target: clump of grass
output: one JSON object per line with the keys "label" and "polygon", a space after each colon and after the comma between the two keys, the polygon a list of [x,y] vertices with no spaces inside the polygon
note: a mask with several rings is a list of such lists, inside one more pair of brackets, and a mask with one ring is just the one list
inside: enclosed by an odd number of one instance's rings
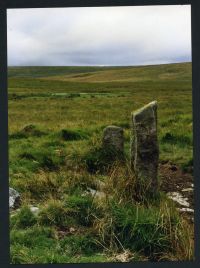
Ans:
{"label": "clump of grass", "polygon": [[19,155],[20,158],[24,158],[28,160],[36,160],[35,156],[29,152],[25,152]]}
{"label": "clump of grass", "polygon": [[[111,171],[105,187],[105,192],[111,197],[100,204],[102,214],[96,217],[94,226],[98,232],[100,238],[99,243],[103,245],[108,251],[115,252],[128,249],[132,252],[139,252],[151,261],[157,261],[161,259],[165,259],[169,260],[173,258],[177,260],[185,259],[189,260],[193,258],[193,246],[191,237],[192,231],[190,227],[178,213],[172,202],[168,200],[164,193],[160,193],[153,197],[146,195],[145,189],[142,184],[139,189],[144,191],[138,191],[138,183],[129,166],[125,167],[121,165],[116,164]],[[185,225],[188,225],[188,229],[185,231]]]}
{"label": "clump of grass", "polygon": [[99,211],[94,202],[93,203],[93,198],[90,196],[78,196],[72,195],[74,196],[69,196],[65,199],[64,204],[65,202],[65,207],[73,211],[73,216],[76,220],[78,224],[85,226],[90,226],[92,223],[95,215],[99,213]]}
{"label": "clump of grass", "polygon": [[136,199],[136,188],[135,190],[136,183],[136,179],[135,175],[131,169],[129,164],[127,162],[123,163],[116,161],[113,165],[109,172],[108,176],[105,182],[105,188],[104,190],[108,196],[115,196],[116,199],[123,200],[126,202],[134,202]]}
{"label": "clump of grass", "polygon": [[19,228],[27,228],[32,226],[36,224],[37,223],[37,219],[35,215],[33,214],[28,206],[23,206],[17,214],[11,217],[11,222],[10,220],[11,229],[12,227]]}
{"label": "clump of grass", "polygon": [[72,217],[70,217],[71,213],[72,213],[72,209],[68,208],[65,207],[67,206],[64,206],[63,202],[56,200],[51,200],[47,202],[43,208],[39,213],[38,217],[38,221],[40,225],[54,226],[61,227],[65,227],[69,226],[74,223],[74,221]]}
{"label": "clump of grass", "polygon": [[23,173],[19,178],[14,180],[14,185],[12,184],[14,188],[18,189],[22,194],[22,198],[24,199],[25,198],[30,200],[39,201],[37,200],[43,201],[52,197],[53,198],[60,198],[63,191],[63,185],[65,178],[63,174],[59,172],[48,172],[44,170],[41,170],[37,173],[33,174],[28,173],[24,177]]}
{"label": "clump of grass", "polygon": [[52,150],[50,151],[46,148],[28,148],[30,149],[26,149],[26,151],[19,154],[19,158],[23,160],[24,162],[28,162],[28,166],[30,166],[33,172],[39,168],[42,168],[50,171],[54,171],[59,169],[60,165],[62,165],[64,162],[64,155],[60,155],[56,154],[55,149],[54,151]]}
{"label": "clump of grass", "polygon": [[120,153],[112,146],[107,146],[107,148],[100,146],[96,146],[98,147],[94,147],[88,152],[83,156],[83,160],[85,161],[87,170],[91,173],[96,173],[100,172],[101,173],[105,173],[109,171],[109,170],[116,161],[124,161],[124,155]]}
{"label": "clump of grass", "polygon": [[94,217],[95,214],[97,214],[98,210],[90,196],[82,196],[84,197],[74,195],[72,196],[67,196],[63,201],[53,200],[48,201],[45,205],[40,212],[38,216],[38,222],[42,225],[62,227],[69,227],[72,225],[90,226],[92,224]]}
{"label": "clump of grass", "polygon": [[31,137],[40,137],[46,134],[47,133],[41,130],[36,126],[32,124],[25,126],[23,129],[16,133],[10,135],[9,138],[12,139],[19,139]]}
{"label": "clump of grass", "polygon": [[97,187],[96,183],[96,179],[94,175],[90,174],[89,174],[83,169],[80,173],[70,172],[69,171],[67,175],[65,174],[63,185],[64,189],[63,192],[69,195],[80,195],[84,193],[88,188],[96,189]]}
{"label": "clump of grass", "polygon": [[24,133],[28,135],[29,136],[33,136],[40,137],[40,136],[45,134],[46,133],[38,129],[38,127],[32,124],[29,125],[25,126],[22,131]]}
{"label": "clump of grass", "polygon": [[78,255],[82,254],[87,255],[93,255],[98,252],[100,252],[102,251],[102,247],[96,242],[95,234],[85,233],[87,234],[76,235],[75,237],[75,235],[67,237],[61,240],[60,244],[63,249],[64,250],[68,252],[72,255]]}
{"label": "clump of grass", "polygon": [[66,129],[62,129],[60,133],[61,138],[65,141],[69,141],[78,140],[86,139],[88,138],[88,134],[85,131],[81,130],[74,130]]}
{"label": "clump of grass", "polygon": [[43,155],[41,159],[40,166],[45,169],[52,171],[54,171],[59,169],[59,164],[61,163],[57,164],[55,159],[52,158],[54,157],[50,157],[46,155]]}
{"label": "clump of grass", "polygon": [[[134,252],[140,252],[150,260],[153,261],[157,261],[170,253],[178,258],[177,253],[177,248],[182,249],[182,257],[184,254],[184,259],[188,260],[192,258],[191,249],[192,245],[188,234],[184,236],[185,232],[185,223],[183,223],[174,209],[168,206],[167,202],[163,202],[159,207],[153,206],[146,207],[138,204],[129,204],[117,201],[114,198],[104,209],[104,218],[97,218],[95,227],[99,234],[101,244],[109,250],[117,252],[118,251],[128,249]],[[185,243],[187,239],[188,248],[185,248],[186,244]]]}
{"label": "clump of grass", "polygon": [[132,203],[139,202],[145,205],[149,203],[149,202],[153,203],[157,203],[161,197],[160,191],[156,192],[152,192],[151,189],[151,185],[147,183],[148,182],[144,179],[145,180],[138,179],[133,170],[131,169],[130,165],[131,164],[126,161],[125,163],[118,161],[116,161],[113,165],[108,174],[108,178],[105,182],[106,188],[105,186],[105,191],[106,191],[108,195],[113,196],[116,198],[125,202]]}

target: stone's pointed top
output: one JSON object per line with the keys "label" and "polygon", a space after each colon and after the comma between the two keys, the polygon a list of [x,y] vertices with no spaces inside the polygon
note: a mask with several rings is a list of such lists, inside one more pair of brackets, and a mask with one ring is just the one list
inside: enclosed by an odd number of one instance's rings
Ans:
{"label": "stone's pointed top", "polygon": [[153,107],[157,108],[157,101],[153,101],[151,102],[139,109],[133,112],[132,113],[133,116],[137,116],[136,115],[141,113],[147,109],[150,108],[155,108]]}

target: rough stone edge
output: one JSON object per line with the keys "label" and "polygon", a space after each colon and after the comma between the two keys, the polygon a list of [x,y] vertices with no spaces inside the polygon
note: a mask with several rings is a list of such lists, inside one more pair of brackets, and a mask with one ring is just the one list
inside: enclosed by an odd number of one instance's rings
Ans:
{"label": "rough stone edge", "polygon": [[138,115],[138,114],[143,112],[145,109],[149,108],[153,108],[154,105],[157,109],[158,105],[158,103],[155,99],[155,101],[153,101],[144,106],[143,107],[136,110],[131,113],[132,117],[133,118]]}

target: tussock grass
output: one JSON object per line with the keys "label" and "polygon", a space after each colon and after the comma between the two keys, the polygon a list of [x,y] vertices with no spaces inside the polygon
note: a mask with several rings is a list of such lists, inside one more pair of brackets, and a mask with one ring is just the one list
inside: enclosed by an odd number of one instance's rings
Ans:
{"label": "tussock grass", "polygon": [[29,207],[25,205],[25,206],[22,207],[17,215],[14,215],[11,217],[10,226],[12,228],[27,229],[25,228],[31,227],[37,223],[37,220],[35,216],[31,211]]}
{"label": "tussock grass", "polygon": [[94,222],[94,217],[96,217],[96,215],[101,215],[101,212],[93,201],[94,201],[92,197],[90,195],[86,196],[81,196],[73,195],[67,197],[64,202],[65,202],[65,206],[73,210],[74,212],[74,217],[77,221],[77,223],[83,226],[92,226],[93,220]]}
{"label": "tussock grass", "polygon": [[61,245],[65,251],[66,251],[72,255],[78,254],[82,254],[90,256],[91,254],[93,255],[102,251],[102,247],[97,244],[95,238],[95,234],[87,233],[85,234],[78,235],[75,237],[73,236],[67,237],[61,240]]}
{"label": "tussock grass", "polygon": [[53,199],[48,201],[40,212],[38,217],[39,217],[38,221],[40,225],[52,226],[62,227],[66,227],[71,224],[73,224],[74,220],[71,216],[70,218],[70,213],[72,213],[72,209],[71,211],[70,208],[66,208],[62,202],[58,200],[53,200]]}
{"label": "tussock grass", "polygon": [[92,217],[92,213],[93,209],[95,212],[95,207],[93,206],[92,199],[89,197],[81,197],[73,195],[71,196],[67,196],[64,201],[53,200],[53,199],[48,201],[43,208],[39,214],[39,223],[42,225],[52,226],[52,225],[56,227],[68,227],[75,225],[79,225],[86,226],[91,225]]}
{"label": "tussock grass", "polygon": [[62,129],[61,132],[61,138],[66,141],[71,140],[77,140],[86,139],[88,136],[88,134],[82,130],[72,130]]}
{"label": "tussock grass", "polygon": [[81,157],[81,161],[84,162],[86,170],[90,173],[93,174],[107,174],[111,169],[115,162],[117,161],[122,163],[125,162],[125,155],[124,153],[120,153],[111,145],[105,147],[102,142],[102,136],[103,130],[106,126],[102,126],[95,132],[94,132],[87,144],[87,150],[83,153]]}
{"label": "tussock grass", "polygon": [[[101,238],[100,242],[109,251],[116,251],[128,249],[134,252],[139,252],[150,260],[153,261],[158,261],[162,259],[167,259],[167,256],[173,255],[178,260],[183,259],[190,260],[192,257],[192,247],[193,249],[192,241],[188,240],[188,233],[185,229],[186,222],[180,220],[180,218],[173,208],[168,206],[167,202],[161,203],[159,207],[151,206],[146,207],[139,205],[128,205],[123,203],[119,204],[116,200],[113,200],[104,211],[104,218],[98,219],[96,222],[96,227]],[[185,241],[186,236],[188,245],[186,247]]]}
{"label": "tussock grass", "polygon": [[124,155],[116,151],[114,147],[110,146],[109,146],[106,148],[99,146],[100,147],[95,147],[90,150],[85,156],[84,154],[84,159],[86,164],[87,170],[91,173],[105,173],[111,168],[113,164],[116,160],[120,160],[123,161],[124,159]]}
{"label": "tussock grass", "polygon": [[[145,258],[152,261],[171,260],[182,260],[180,259],[191,260],[193,257],[194,246],[192,236],[193,231],[190,225],[182,218],[180,216],[174,205],[174,203],[168,200],[164,193],[160,193],[155,199],[138,197],[137,184],[134,176],[135,175],[128,171],[128,166],[125,168],[117,165],[111,173],[106,185],[105,189],[108,198],[98,204],[102,211],[102,216],[98,216],[95,218],[94,227],[99,234],[99,238],[98,242],[105,250],[111,254],[122,251],[130,250],[132,252],[138,252]],[[126,172],[126,178],[124,175]],[[185,228],[187,225],[187,231]]]}
{"label": "tussock grass", "polygon": [[19,139],[31,137],[41,137],[41,136],[46,134],[45,132],[41,130],[36,126],[31,124],[32,125],[28,125],[23,128],[23,129],[16,133],[11,134],[9,137],[11,139]]}

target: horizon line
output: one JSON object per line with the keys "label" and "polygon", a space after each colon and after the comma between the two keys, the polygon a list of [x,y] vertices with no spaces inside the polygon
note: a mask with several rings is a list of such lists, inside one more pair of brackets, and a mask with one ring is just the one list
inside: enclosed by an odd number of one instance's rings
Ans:
{"label": "horizon line", "polygon": [[179,64],[192,63],[192,59],[191,61],[180,62],[164,63],[152,64],[130,65],[7,65],[8,69],[10,67],[16,67],[20,68],[21,67],[103,67],[101,68],[108,67],[144,67],[151,66],[166,65]]}

